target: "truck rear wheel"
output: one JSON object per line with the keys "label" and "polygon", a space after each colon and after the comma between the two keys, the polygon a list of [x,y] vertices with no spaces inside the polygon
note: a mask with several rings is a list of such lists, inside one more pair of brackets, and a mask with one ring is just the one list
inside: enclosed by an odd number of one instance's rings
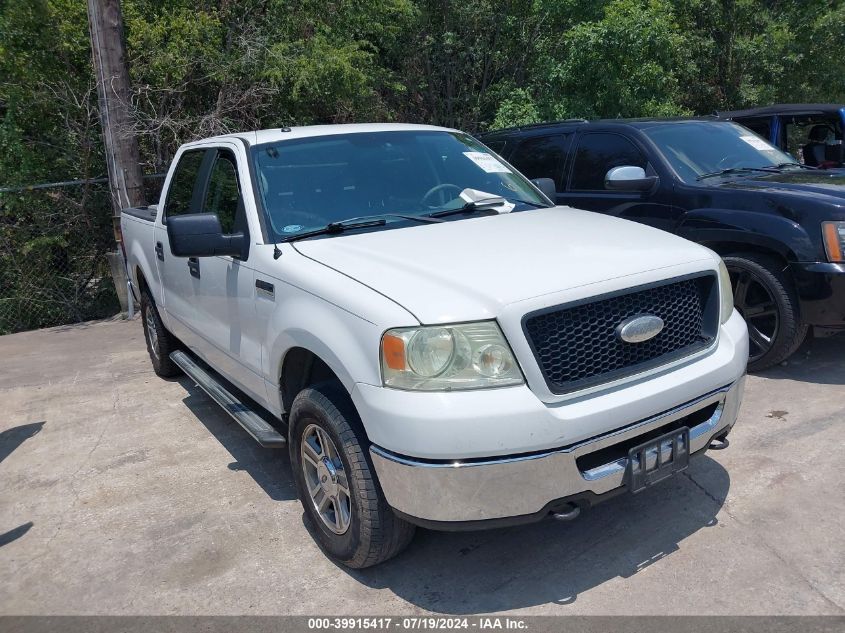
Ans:
{"label": "truck rear wheel", "polygon": [[181,371],[170,358],[170,353],[177,349],[178,341],[171,333],[166,330],[155,305],[147,290],[141,292],[141,317],[148,351],[154,371],[158,375],[162,377],[172,377],[178,375]]}
{"label": "truck rear wheel", "polygon": [[320,546],[329,556],[352,568],[364,568],[378,564],[397,555],[411,542],[415,529],[413,525],[397,517],[387,503],[375,476],[360,420],[348,396],[340,386],[333,383],[323,383],[303,390],[295,398],[290,410],[290,458],[296,484],[307,522]]}
{"label": "truck rear wheel", "polygon": [[791,282],[783,272],[783,266],[771,257],[754,253],[742,253],[723,257],[730,275],[734,293],[735,307],[747,322],[749,334],[749,371],[760,371],[782,362],[796,351],[806,337],[808,327],[801,319],[798,299]]}

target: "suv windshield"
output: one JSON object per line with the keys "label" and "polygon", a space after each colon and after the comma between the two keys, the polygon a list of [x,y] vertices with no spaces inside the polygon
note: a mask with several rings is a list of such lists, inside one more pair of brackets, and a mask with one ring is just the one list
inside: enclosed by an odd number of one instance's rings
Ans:
{"label": "suv windshield", "polygon": [[740,170],[744,168],[759,169],[775,169],[787,163],[794,163],[795,159],[746,128],[734,123],[724,122],[690,121],[661,124],[643,129],[644,133],[650,138],[684,181],[691,182],[704,175],[717,173],[727,169]]}
{"label": "suv windshield", "polygon": [[[427,131],[390,131],[319,136],[259,145],[253,149],[260,195],[275,240],[283,239],[351,218],[385,214],[427,215],[437,211],[463,207],[467,201],[459,196],[464,189],[476,189],[475,199],[492,196],[503,198],[520,210],[549,205],[528,181],[502,162],[485,147],[466,134],[455,132]],[[395,217],[385,217],[388,223],[408,221]]]}

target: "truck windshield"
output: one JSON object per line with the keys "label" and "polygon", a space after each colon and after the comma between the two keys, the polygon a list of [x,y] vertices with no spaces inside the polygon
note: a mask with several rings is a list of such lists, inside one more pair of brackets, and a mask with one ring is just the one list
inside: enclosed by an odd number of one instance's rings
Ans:
{"label": "truck windshield", "polygon": [[795,163],[796,160],[750,130],[735,123],[723,122],[690,121],[666,123],[643,129],[644,133],[649,137],[683,180],[687,182],[694,182],[701,176],[723,172],[729,174],[746,169],[779,169]]}
{"label": "truck windshield", "polygon": [[[427,215],[435,212],[464,206],[467,201],[459,196],[464,189],[473,189],[482,194],[503,198],[517,211],[549,205],[529,182],[468,135],[456,132],[426,130],[365,132],[294,139],[256,146],[253,150],[260,197],[275,239],[279,240],[350,218],[384,214]],[[408,221],[394,216],[385,218],[387,225]]]}

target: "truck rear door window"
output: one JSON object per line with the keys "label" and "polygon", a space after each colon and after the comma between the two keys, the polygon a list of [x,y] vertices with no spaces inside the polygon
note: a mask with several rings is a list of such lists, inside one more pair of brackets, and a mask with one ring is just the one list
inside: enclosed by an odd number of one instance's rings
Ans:
{"label": "truck rear door window", "polygon": [[202,192],[198,178],[206,151],[202,150],[192,150],[182,154],[177,165],[168,190],[164,213],[165,217],[176,215],[199,212],[202,200],[201,201]]}

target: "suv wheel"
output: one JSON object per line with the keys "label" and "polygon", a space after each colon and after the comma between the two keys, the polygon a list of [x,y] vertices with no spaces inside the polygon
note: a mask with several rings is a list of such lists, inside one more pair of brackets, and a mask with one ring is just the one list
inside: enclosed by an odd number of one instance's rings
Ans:
{"label": "suv wheel", "polygon": [[290,411],[290,461],[307,522],[318,543],[327,554],[351,568],[363,568],[378,564],[400,553],[412,541],[415,527],[395,515],[387,503],[375,476],[369,456],[368,447],[359,418],[346,392],[335,383],[324,383],[305,389],[296,396]]}
{"label": "suv wheel", "polygon": [[803,341],[809,328],[801,319],[797,296],[790,281],[783,272],[783,265],[773,258],[755,253],[743,253],[723,257],[730,275],[734,293],[734,305],[747,322],[749,335],[749,371],[759,371],[778,364],[794,353]]}

